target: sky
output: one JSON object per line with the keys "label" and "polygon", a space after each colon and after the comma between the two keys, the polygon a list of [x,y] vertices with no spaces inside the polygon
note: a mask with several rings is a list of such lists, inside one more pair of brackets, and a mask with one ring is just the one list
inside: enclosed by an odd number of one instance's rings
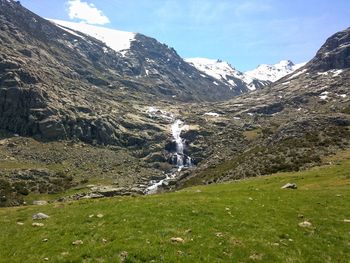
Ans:
{"label": "sky", "polygon": [[350,0],[344,0],[180,0],[26,0],[21,0],[22,5],[41,16],[46,18],[87,23],[127,31],[141,33],[155,38],[159,41],[173,47],[183,58],[198,57],[203,57],[227,61],[241,71],[251,70],[261,64],[273,64],[285,59],[291,59],[295,64],[310,60],[327,38],[333,34],[350,26]]}

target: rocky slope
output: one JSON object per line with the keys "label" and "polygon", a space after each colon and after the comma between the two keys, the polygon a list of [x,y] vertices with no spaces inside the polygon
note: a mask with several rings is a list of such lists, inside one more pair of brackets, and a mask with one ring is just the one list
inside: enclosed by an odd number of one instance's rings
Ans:
{"label": "rocky slope", "polygon": [[216,79],[225,83],[229,86],[232,91],[240,93],[244,93],[255,90],[261,89],[271,83],[270,81],[260,80],[243,73],[233,67],[229,63],[220,60],[216,60],[203,58],[188,58],[184,60],[191,64],[195,67],[200,71]]}
{"label": "rocky slope", "polygon": [[[197,168],[181,181],[180,186],[202,183],[209,183],[262,175],[280,171],[289,171],[303,169],[321,161],[324,156],[350,146],[350,45],[350,28],[330,37],[317,53],[314,59],[301,68],[291,74],[284,77],[265,89],[235,98],[229,101],[204,108],[203,106],[192,108],[192,112],[196,112],[197,123],[202,123],[199,129],[187,135],[194,147],[203,149],[193,155],[202,159]],[[219,114],[210,116],[205,115],[208,110]]]}
{"label": "rocky slope", "polygon": [[[181,132],[183,154],[192,158],[192,164],[182,170],[167,188],[173,188],[202,183],[209,183],[267,174],[278,171],[299,170],[318,162],[323,156],[349,146],[350,134],[350,98],[349,42],[350,28],[332,36],[309,63],[265,88],[235,97],[245,91],[228,85],[230,79],[239,86],[245,83],[227,77],[220,80],[198,70],[181,59],[173,49],[141,34],[133,34],[126,44],[118,48],[108,43],[106,39],[99,40],[86,34],[56,25],[35,15],[16,2],[0,0],[0,123],[2,130],[0,134],[0,203],[7,205],[20,204],[28,193],[57,193],[73,187],[87,187],[87,183],[107,184],[125,188],[113,192],[129,193],[138,192],[146,187],[150,180],[160,181],[176,170],[172,158],[177,146],[171,134],[171,125],[177,118],[185,122],[187,128]],[[217,102],[225,98],[231,100]]]}
{"label": "rocky slope", "polygon": [[289,74],[290,74],[304,65],[306,64],[304,63],[294,64],[292,61],[288,60],[283,60],[278,63],[273,65],[269,65],[265,64],[260,65],[255,69],[250,71],[246,71],[244,74],[252,78],[255,78],[261,81],[267,81],[274,82]]}
{"label": "rocky slope", "polygon": [[[12,1],[0,0],[0,17],[1,21],[0,36],[1,47],[0,60],[1,109],[0,114],[0,125],[6,130],[23,135],[27,135],[50,140],[75,138],[91,143],[140,146],[147,140],[129,130],[128,124],[136,119],[140,109],[137,105],[154,103],[160,100],[181,101],[206,101],[225,99],[234,95],[224,83],[220,82],[215,85],[212,77],[206,76],[184,61],[177,55],[176,51],[153,39],[136,33],[126,53],[117,52],[95,38],[71,30],[63,29],[23,8],[19,3]],[[160,128],[152,127],[153,132]],[[132,112],[135,116],[131,117]]]}

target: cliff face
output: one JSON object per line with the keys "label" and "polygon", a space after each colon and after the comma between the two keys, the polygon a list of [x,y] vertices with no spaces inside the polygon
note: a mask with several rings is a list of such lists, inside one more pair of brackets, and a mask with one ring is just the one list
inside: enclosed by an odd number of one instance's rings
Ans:
{"label": "cliff face", "polygon": [[333,69],[345,69],[350,67],[350,28],[337,33],[330,37],[320,49],[317,53],[315,57],[308,63],[308,67],[313,71],[320,71],[322,72]]}

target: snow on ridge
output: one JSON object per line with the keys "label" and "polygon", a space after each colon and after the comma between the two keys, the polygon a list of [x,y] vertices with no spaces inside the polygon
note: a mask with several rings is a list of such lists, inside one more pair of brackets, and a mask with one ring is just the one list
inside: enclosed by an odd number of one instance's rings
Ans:
{"label": "snow on ridge", "polygon": [[114,50],[118,52],[125,50],[130,49],[131,42],[135,39],[135,33],[106,28],[104,27],[90,25],[83,23],[78,23],[59,20],[49,19],[50,21],[54,23],[61,28],[72,34],[78,36],[82,38],[83,37],[73,32],[70,29],[80,32],[95,38],[105,43],[109,47]]}
{"label": "snow on ridge", "polygon": [[224,82],[231,86],[231,90],[232,89],[238,86],[231,77],[242,80],[246,84],[248,89],[252,91],[256,89],[254,82],[256,79],[243,73],[236,69],[227,62],[215,59],[201,58],[186,58],[185,61],[191,64],[200,71],[214,78]]}
{"label": "snow on ridge", "polygon": [[184,60],[193,65],[199,70],[219,80],[223,80],[221,79],[227,80],[227,76],[230,75],[236,71],[229,63],[218,60],[205,58],[188,58]]}
{"label": "snow on ridge", "polygon": [[272,65],[263,64],[258,66],[256,69],[248,71],[245,72],[246,75],[253,77],[260,80],[269,81],[274,82],[304,66],[307,63],[303,63],[295,64],[289,60],[281,60],[279,63]]}

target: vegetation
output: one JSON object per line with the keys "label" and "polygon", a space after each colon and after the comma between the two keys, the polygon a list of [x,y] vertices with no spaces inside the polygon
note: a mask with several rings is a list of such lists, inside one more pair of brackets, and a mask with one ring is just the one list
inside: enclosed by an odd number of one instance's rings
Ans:
{"label": "vegetation", "polygon": [[[350,251],[349,243],[350,179],[350,152],[348,151],[325,161],[332,164],[301,172],[282,173],[271,176],[253,178],[230,183],[189,188],[178,192],[151,196],[115,198],[83,201],[68,203],[56,203],[45,206],[34,206],[10,208],[1,208],[0,213],[0,247],[0,262],[41,262],[47,260],[51,262],[347,262]],[[32,215],[39,212],[47,213],[51,218],[44,220],[32,220]],[[279,188],[289,182],[298,184],[297,190]],[[310,227],[300,227],[298,224],[304,221],[312,223]],[[32,227],[33,221],[43,223],[42,227]],[[78,240],[82,242],[71,243]]]}

